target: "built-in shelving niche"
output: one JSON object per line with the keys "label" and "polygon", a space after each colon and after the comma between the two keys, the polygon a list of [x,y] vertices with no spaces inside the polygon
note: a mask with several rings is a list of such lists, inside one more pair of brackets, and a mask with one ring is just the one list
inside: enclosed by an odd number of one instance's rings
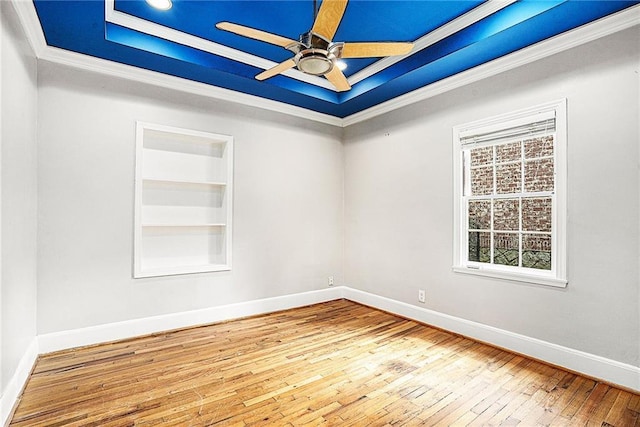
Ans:
{"label": "built-in shelving niche", "polygon": [[232,218],[233,137],[191,130],[138,122],[136,138],[134,273],[135,278],[231,270]]}

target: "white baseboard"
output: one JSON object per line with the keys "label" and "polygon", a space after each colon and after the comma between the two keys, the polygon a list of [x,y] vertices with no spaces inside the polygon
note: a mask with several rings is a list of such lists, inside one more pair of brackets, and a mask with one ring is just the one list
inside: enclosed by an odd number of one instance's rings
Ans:
{"label": "white baseboard", "polygon": [[33,340],[0,399],[0,422],[6,423],[39,354],[130,338],[170,330],[201,325],[248,316],[269,313],[343,298],[408,318],[522,354],[632,390],[640,393],[640,368],[602,357],[449,315],[344,286],[338,286],[321,290],[250,301],[193,311],[169,314],[41,335]]}
{"label": "white baseboard", "polygon": [[601,379],[609,383],[640,392],[640,367],[638,367],[548,342],[434,311],[355,289],[343,286],[343,298],[408,318],[506,349],[561,367],[596,378]]}
{"label": "white baseboard", "polygon": [[263,314],[343,298],[396,314],[522,354],[633,390],[640,392],[640,367],[634,366],[588,353],[468,320],[416,306],[344,286],[338,286],[321,290],[244,302],[199,310],[146,318],[42,335],[38,337],[39,350],[41,354],[61,350],[129,338],[152,333],[206,324],[247,316]]}
{"label": "white baseboard", "polygon": [[185,312],[174,313],[95,326],[59,332],[43,334],[38,337],[40,353],[43,354],[61,350],[119,340],[165,331],[201,325],[249,316],[289,309],[342,298],[342,292],[339,286],[320,290],[256,300]]}
{"label": "white baseboard", "polygon": [[38,339],[34,337],[22,358],[20,360],[14,374],[9,381],[0,399],[0,425],[6,425],[15,405],[27,381],[39,354]]}
{"label": "white baseboard", "polygon": [[17,369],[0,398],[0,427],[6,424],[26,383],[39,354],[125,339],[153,333],[207,324],[249,316],[269,313],[338,299],[342,298],[342,287],[334,287],[320,290],[256,300],[185,312],[175,313],[96,326],[40,335],[34,339],[22,358]]}

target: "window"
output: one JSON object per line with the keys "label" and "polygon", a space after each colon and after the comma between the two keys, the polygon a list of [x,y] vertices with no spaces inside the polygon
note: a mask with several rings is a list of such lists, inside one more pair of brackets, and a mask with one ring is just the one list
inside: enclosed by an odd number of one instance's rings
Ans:
{"label": "window", "polygon": [[533,108],[454,127],[455,166],[454,187],[454,271],[562,287],[566,286],[565,214],[566,210],[566,101],[562,100]]}

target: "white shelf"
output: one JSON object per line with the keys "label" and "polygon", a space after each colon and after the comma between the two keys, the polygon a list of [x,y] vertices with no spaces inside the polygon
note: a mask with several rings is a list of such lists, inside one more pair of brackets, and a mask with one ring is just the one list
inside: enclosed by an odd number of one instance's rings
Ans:
{"label": "white shelf", "polygon": [[213,223],[195,224],[173,223],[160,223],[156,224],[146,223],[141,225],[144,227],[167,227],[167,228],[171,227],[175,228],[186,227],[194,227],[198,228],[203,227],[226,227],[226,224],[220,223]]}
{"label": "white shelf", "polygon": [[137,126],[136,151],[134,270],[133,275],[137,278],[230,270],[232,250],[232,201],[233,137],[139,122]]}
{"label": "white shelf", "polygon": [[143,178],[144,183],[145,182],[163,184],[175,184],[182,185],[180,184],[189,185],[197,185],[219,187],[225,187],[227,184],[224,182],[200,181],[186,180],[182,180],[162,178]]}
{"label": "white shelf", "polygon": [[199,273],[203,273],[229,270],[230,269],[218,264],[203,264],[205,265],[182,266],[167,267],[147,268],[135,277],[140,278],[177,275]]}

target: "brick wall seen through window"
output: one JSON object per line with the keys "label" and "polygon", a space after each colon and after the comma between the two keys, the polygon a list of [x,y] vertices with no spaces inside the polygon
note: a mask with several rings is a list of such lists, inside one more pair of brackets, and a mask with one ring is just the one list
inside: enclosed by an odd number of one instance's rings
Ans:
{"label": "brick wall seen through window", "polygon": [[469,192],[467,196],[468,250],[468,261],[481,263],[546,270],[552,269],[552,217],[554,186],[554,144],[555,138],[553,134],[518,141],[466,149],[463,153],[469,157],[464,175],[469,182],[464,183]]}

